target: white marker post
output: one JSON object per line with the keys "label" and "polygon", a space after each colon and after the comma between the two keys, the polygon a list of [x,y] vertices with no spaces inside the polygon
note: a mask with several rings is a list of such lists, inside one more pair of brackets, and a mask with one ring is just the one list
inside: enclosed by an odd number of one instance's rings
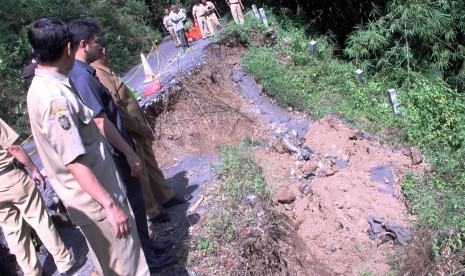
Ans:
{"label": "white marker post", "polygon": [[313,40],[309,42],[309,46],[308,47],[309,51],[313,56],[315,52],[316,52],[317,48],[317,42]]}
{"label": "white marker post", "polygon": [[253,3],[252,7],[254,14],[257,19],[260,19],[260,15],[256,5],[254,4]]}
{"label": "white marker post", "polygon": [[356,72],[356,78],[359,83],[361,83],[363,80],[363,71],[360,69],[358,69],[354,72]]}
{"label": "white marker post", "polygon": [[397,99],[396,90],[394,89],[389,89],[388,91],[391,102],[393,109],[393,110],[395,114],[399,114],[398,102]]}
{"label": "white marker post", "polygon": [[262,18],[262,20],[263,24],[267,27],[269,27],[268,22],[266,17],[265,12],[263,8],[260,8],[259,11]]}

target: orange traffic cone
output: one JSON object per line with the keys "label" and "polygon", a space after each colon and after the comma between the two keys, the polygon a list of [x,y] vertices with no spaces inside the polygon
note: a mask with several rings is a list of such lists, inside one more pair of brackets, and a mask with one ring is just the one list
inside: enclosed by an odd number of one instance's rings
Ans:
{"label": "orange traffic cone", "polygon": [[159,78],[155,76],[145,56],[141,53],[141,57],[142,63],[144,70],[145,75],[145,79],[144,83],[150,83],[147,87],[144,92],[144,96],[148,96],[154,94],[160,90],[162,85]]}

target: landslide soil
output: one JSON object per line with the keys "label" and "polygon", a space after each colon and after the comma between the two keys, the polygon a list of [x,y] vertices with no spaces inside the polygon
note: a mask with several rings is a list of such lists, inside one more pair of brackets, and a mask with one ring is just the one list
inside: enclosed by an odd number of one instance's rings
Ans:
{"label": "landslide soil", "polygon": [[[306,275],[356,275],[369,271],[377,275],[384,275],[389,272],[389,256],[400,250],[402,246],[394,245],[392,241],[383,244],[379,239],[372,241],[367,234],[369,227],[367,217],[371,215],[384,220],[392,220],[407,229],[411,220],[398,184],[407,171],[420,169],[422,165],[413,165],[407,151],[394,151],[373,137],[367,138],[337,118],[330,116],[309,122],[309,129],[301,142],[314,151],[313,157],[307,161],[283,149],[280,143],[280,134],[276,133],[262,114],[250,111],[259,109],[259,104],[241,97],[238,85],[230,79],[235,69],[239,69],[241,56],[244,51],[242,47],[230,47],[214,44],[207,49],[206,64],[201,66],[192,74],[184,76],[180,83],[169,91],[162,108],[147,112],[153,120],[152,124],[156,133],[153,148],[161,167],[170,166],[193,154],[218,154],[221,146],[238,143],[246,138],[262,141],[265,146],[254,148],[254,155],[263,169],[267,182],[274,191],[274,208],[282,218],[275,237],[269,237],[276,240],[288,269],[273,274]],[[393,195],[380,192],[380,184],[372,181],[370,175],[371,168],[391,164]],[[284,194],[296,198],[291,204],[281,204],[276,200]],[[306,182],[312,186],[306,196],[299,189]],[[301,112],[286,108],[289,116],[301,116]],[[344,159],[348,167],[340,168],[334,164]],[[225,268],[219,274],[228,276],[230,270]],[[309,169],[314,174],[308,179],[304,178]],[[265,269],[260,275],[271,275]]]}

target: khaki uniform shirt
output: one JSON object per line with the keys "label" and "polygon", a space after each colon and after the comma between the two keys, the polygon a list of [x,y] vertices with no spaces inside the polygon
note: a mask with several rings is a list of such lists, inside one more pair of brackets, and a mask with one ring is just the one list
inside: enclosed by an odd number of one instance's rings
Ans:
{"label": "khaki uniform shirt", "polygon": [[70,163],[82,155],[82,162],[90,168],[106,191],[118,202],[123,203],[126,198],[125,188],[110,154],[103,141],[98,129],[93,120],[92,111],[83,104],[70,80],[62,74],[48,70],[36,69],[34,78],[27,95],[27,103],[32,131],[37,148],[51,185],[66,207],[71,218],[76,225],[83,226],[105,218],[106,214],[103,207],[84,191],[66,167]]}
{"label": "khaki uniform shirt", "polygon": [[164,25],[167,29],[170,28],[174,27],[174,25],[169,16],[170,15],[165,15],[163,18],[163,23]]}
{"label": "khaki uniform shirt", "polygon": [[14,158],[9,152],[7,149],[18,139],[19,135],[1,119],[0,120],[0,171],[11,165]]}
{"label": "khaki uniform shirt", "polygon": [[215,14],[216,17],[216,15],[214,9],[215,9],[215,5],[210,1],[207,1],[204,7],[205,7],[205,10],[210,10],[210,12],[213,12],[209,15],[214,14]]}
{"label": "khaki uniform shirt", "polygon": [[205,15],[206,7],[202,4],[197,4],[199,5],[194,5],[193,8],[192,12],[197,18],[198,19],[205,18],[204,15]]}
{"label": "khaki uniform shirt", "polygon": [[105,66],[99,63],[92,63],[91,65],[96,71],[96,75],[102,83],[111,93],[113,99],[117,106],[123,120],[123,122],[127,129],[133,139],[138,140],[144,139],[141,135],[143,126],[149,127],[137,101],[137,100],[128,88],[112,70]]}

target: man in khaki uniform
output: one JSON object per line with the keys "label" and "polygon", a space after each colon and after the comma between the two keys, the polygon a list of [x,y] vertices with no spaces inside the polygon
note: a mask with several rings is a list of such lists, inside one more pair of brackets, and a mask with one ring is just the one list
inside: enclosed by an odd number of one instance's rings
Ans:
{"label": "man in khaki uniform", "polygon": [[177,47],[181,46],[180,45],[179,39],[174,28],[174,25],[172,21],[170,20],[169,15],[170,12],[169,9],[165,9],[164,12],[163,23],[165,27],[168,31],[172,39],[176,46]]}
{"label": "man in khaki uniform", "polygon": [[237,25],[238,24],[244,24],[244,19],[242,9],[243,11],[244,7],[241,0],[226,0],[227,3],[231,10],[231,11],[233,18]]}
{"label": "man in khaki uniform", "polygon": [[191,194],[183,197],[175,194],[172,188],[167,184],[163,174],[158,165],[151,146],[150,139],[153,134],[151,129],[148,124],[136,99],[127,87],[112,70],[107,67],[109,62],[109,55],[103,38],[98,39],[102,47],[102,51],[99,59],[90,65],[95,68],[97,76],[104,86],[110,90],[112,97],[118,108],[129,133],[134,142],[143,165],[143,169],[140,175],[141,185],[148,219],[153,222],[164,222],[170,219],[166,213],[160,213],[160,206],[169,207],[183,203],[192,198]]}
{"label": "man in khaki uniform", "polygon": [[[93,119],[92,111],[83,104],[72,83],[66,75],[73,68],[75,51],[72,46],[72,36],[67,25],[58,19],[44,18],[34,22],[28,33],[29,40],[41,62],[35,72],[35,77],[27,94],[27,103],[31,126],[37,149],[52,186],[65,205],[72,220],[79,228],[85,237],[93,258],[96,269],[101,276],[110,275],[149,275],[149,271],[136,231],[131,230],[137,228],[128,203],[124,186],[116,167]],[[115,135],[116,129],[110,125],[106,130],[108,135]]]}
{"label": "man in khaki uniform", "polygon": [[[29,233],[27,224],[34,228],[46,247],[53,257],[59,272],[64,273],[71,272],[76,264],[75,260],[63,243],[46,210],[45,204],[35,183],[42,184],[45,190],[45,182],[42,176],[25,151],[22,146],[15,143],[19,136],[0,118],[0,223],[3,229],[8,244],[12,251],[16,256],[18,262],[25,275],[42,275],[42,266],[38,259]],[[14,167],[13,162],[14,158],[32,172],[30,178],[24,170]]]}
{"label": "man in khaki uniform", "polygon": [[201,2],[205,9],[205,15],[210,35],[216,34],[221,28],[221,25],[217,16],[215,12],[215,5],[210,1],[205,0],[201,0]]}
{"label": "man in khaki uniform", "polygon": [[203,38],[210,36],[210,34],[208,30],[207,21],[205,15],[205,10],[206,12],[204,5],[200,3],[202,2],[199,0],[197,0],[195,5],[193,7],[192,12],[194,19],[197,23],[200,29]]}

